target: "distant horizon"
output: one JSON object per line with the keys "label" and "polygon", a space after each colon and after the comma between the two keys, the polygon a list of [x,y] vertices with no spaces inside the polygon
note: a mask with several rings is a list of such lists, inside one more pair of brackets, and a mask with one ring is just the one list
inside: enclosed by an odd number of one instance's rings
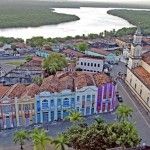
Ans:
{"label": "distant horizon", "polygon": [[[138,5],[142,4],[146,4],[150,5],[150,1],[148,0],[131,0],[133,1],[129,0],[121,0],[123,1],[119,0],[54,0],[57,1],[72,1],[76,2],[74,1],[81,2],[103,2],[108,3],[106,2],[111,3],[121,3],[132,4],[136,3],[134,4],[140,4]],[[37,0],[40,1],[55,1],[53,0]]]}

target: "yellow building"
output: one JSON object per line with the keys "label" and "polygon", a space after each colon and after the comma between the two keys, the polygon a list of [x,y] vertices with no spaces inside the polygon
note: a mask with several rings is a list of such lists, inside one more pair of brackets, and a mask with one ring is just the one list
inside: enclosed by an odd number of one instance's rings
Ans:
{"label": "yellow building", "polygon": [[135,34],[133,42],[131,46],[131,52],[129,56],[129,60],[128,64],[127,73],[126,82],[131,89],[137,97],[141,104],[146,108],[147,112],[149,112],[150,114],[150,51],[147,52],[142,55],[141,54],[142,49],[141,42],[142,38],[141,29],[139,25]]}
{"label": "yellow building", "polygon": [[35,123],[35,97],[32,98],[31,96],[25,95],[20,98],[19,99],[15,98],[15,102],[16,114],[17,126],[22,126],[22,125],[26,126],[30,126],[28,125]]}

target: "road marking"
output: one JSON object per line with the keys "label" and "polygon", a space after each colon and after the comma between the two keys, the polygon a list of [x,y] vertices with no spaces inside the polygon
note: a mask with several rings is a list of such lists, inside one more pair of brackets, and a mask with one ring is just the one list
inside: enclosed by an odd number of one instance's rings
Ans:
{"label": "road marking", "polygon": [[123,87],[122,83],[118,80],[119,83],[122,87],[128,96],[131,100],[133,104],[139,112],[142,117],[150,129],[150,126],[146,119],[144,117],[140,110],[139,110],[137,106],[130,96],[127,92],[125,88]]}

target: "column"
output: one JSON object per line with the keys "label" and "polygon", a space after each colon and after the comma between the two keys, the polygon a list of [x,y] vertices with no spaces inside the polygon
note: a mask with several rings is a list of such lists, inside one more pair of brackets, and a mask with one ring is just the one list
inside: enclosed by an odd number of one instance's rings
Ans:
{"label": "column", "polygon": [[16,118],[17,126],[19,126],[19,113],[18,115],[19,111],[18,108],[17,97],[15,97],[15,106],[16,114]]}

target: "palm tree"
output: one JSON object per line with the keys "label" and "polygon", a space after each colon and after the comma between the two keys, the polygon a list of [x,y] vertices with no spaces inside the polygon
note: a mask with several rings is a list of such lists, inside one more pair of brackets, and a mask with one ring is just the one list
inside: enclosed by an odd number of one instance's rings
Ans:
{"label": "palm tree", "polygon": [[69,140],[65,135],[64,137],[62,133],[58,133],[57,135],[57,139],[53,140],[53,142],[52,142],[55,146],[55,150],[59,150],[57,149],[61,150],[65,150],[65,147],[68,146],[69,142]]}
{"label": "palm tree", "polygon": [[16,131],[13,135],[13,139],[15,144],[19,143],[21,147],[20,149],[22,150],[23,148],[24,140],[29,140],[29,139],[26,134],[25,130],[20,130],[22,131]]}
{"label": "palm tree", "polygon": [[66,117],[65,120],[71,120],[69,121],[73,123],[73,125],[76,125],[78,121],[86,121],[81,115],[81,113],[76,110],[72,111],[68,110],[69,114],[70,115]]}
{"label": "palm tree", "polygon": [[133,109],[129,107],[125,104],[120,105],[117,109],[116,112],[116,113],[118,116],[118,120],[119,122],[123,121],[123,123],[126,119],[127,121],[129,117],[132,118],[132,114],[131,114],[133,111]]}
{"label": "palm tree", "polygon": [[30,135],[33,141],[34,145],[34,150],[46,150],[46,147],[51,144],[52,138],[53,137],[48,137],[46,134],[44,129],[40,131],[38,131],[37,129],[33,131]]}
{"label": "palm tree", "polygon": [[101,124],[105,123],[105,121],[100,115],[100,117],[95,119],[95,121],[98,123],[96,124]]}

